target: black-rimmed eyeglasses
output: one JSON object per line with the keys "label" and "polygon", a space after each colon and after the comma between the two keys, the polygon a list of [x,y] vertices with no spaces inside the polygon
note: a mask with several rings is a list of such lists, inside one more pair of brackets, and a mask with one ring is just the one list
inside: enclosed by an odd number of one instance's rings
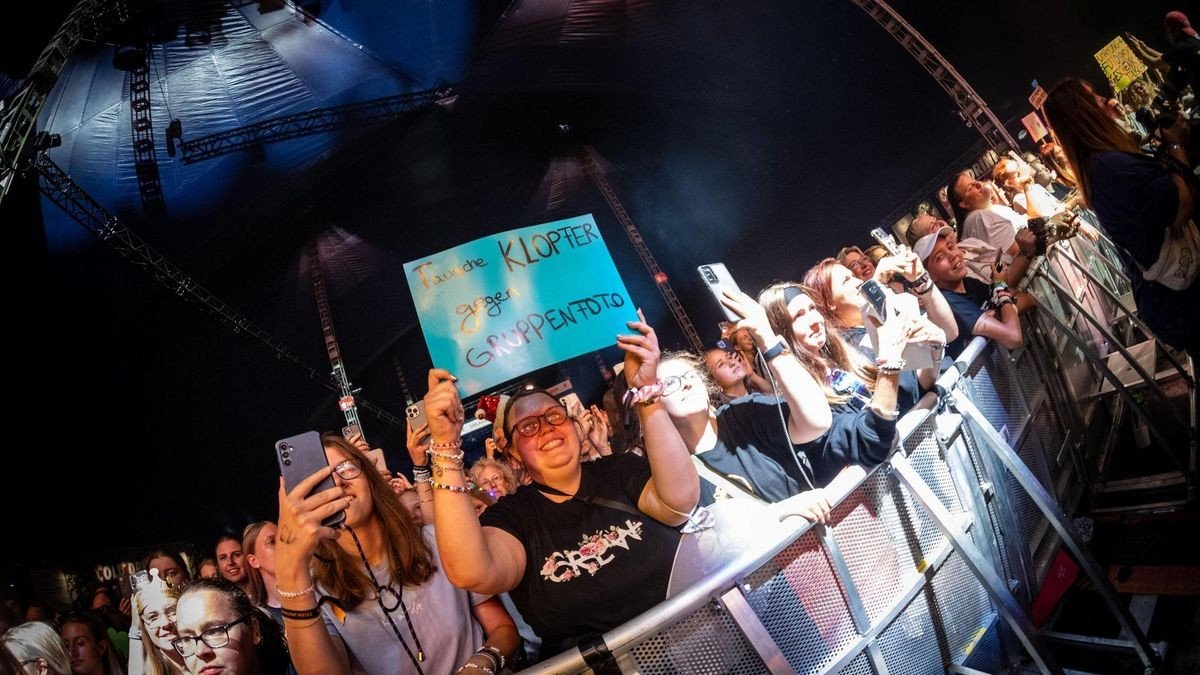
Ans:
{"label": "black-rimmed eyeglasses", "polygon": [[181,656],[186,657],[193,656],[198,648],[198,643],[202,642],[212,649],[224,648],[229,642],[229,630],[251,618],[248,614],[228,624],[214,626],[204,631],[198,636],[179,637],[171,641],[172,646]]}

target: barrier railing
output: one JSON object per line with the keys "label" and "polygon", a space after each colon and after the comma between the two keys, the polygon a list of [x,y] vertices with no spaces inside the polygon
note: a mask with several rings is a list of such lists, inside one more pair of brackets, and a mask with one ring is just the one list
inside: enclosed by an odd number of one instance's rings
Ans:
{"label": "barrier railing", "polygon": [[[1101,381],[1094,357],[1036,320],[1026,346],[1013,353],[977,337],[918,406],[899,421],[899,448],[888,461],[871,471],[851,466],[828,488],[836,503],[829,526],[814,525],[786,512],[786,504],[764,505],[734,499],[712,506],[718,526],[700,535],[686,535],[672,584],[677,591],[662,604],[602,636],[611,661],[589,655],[596,672],[653,673],[873,673],[899,675],[940,672],[1001,672],[1027,658],[1043,673],[1061,672],[1028,615],[1054,554],[1065,544],[1097,589],[1129,639],[1121,642],[1153,670],[1160,659],[1067,519],[1092,472],[1084,423],[1092,403],[1075,392],[1095,391]],[[1066,305],[1043,308],[1068,324],[1093,323],[1084,313],[1112,311],[1122,294],[1120,268],[1113,265],[1083,276],[1068,260],[1052,260],[1040,276],[1085,291],[1066,320]],[[528,672],[573,673],[591,669],[578,648],[544,661]],[[1113,338],[1108,328],[1088,334],[1086,345]]]}

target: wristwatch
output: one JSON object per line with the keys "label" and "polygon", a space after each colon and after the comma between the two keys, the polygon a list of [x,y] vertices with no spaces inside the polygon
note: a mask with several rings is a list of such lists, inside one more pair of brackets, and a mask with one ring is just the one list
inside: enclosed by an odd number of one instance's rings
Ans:
{"label": "wristwatch", "polygon": [[773,347],[762,353],[764,361],[769,362],[775,358],[784,354],[789,354],[791,353],[786,344],[781,338]]}

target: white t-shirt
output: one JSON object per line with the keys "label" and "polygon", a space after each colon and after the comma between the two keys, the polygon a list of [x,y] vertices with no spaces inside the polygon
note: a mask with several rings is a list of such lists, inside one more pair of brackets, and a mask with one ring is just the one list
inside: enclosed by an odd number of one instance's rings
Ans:
{"label": "white t-shirt", "polygon": [[[1028,191],[1038,208],[1038,213],[1043,217],[1048,217],[1064,211],[1065,207],[1050,192],[1040,185],[1035,184],[1030,187]],[[1028,213],[1028,200],[1025,192],[1018,192],[1013,199],[1013,208],[1019,214],[1024,215]]]}
{"label": "white t-shirt", "polygon": [[[404,586],[402,596],[425,655],[421,668],[426,673],[452,673],[478,650],[484,639],[482,628],[472,616],[472,607],[492,597],[467,592],[451,585],[441,568],[432,526],[424,526],[422,532],[432,549],[436,572],[421,586]],[[397,640],[396,635],[373,596],[346,615],[344,624],[336,617],[328,603],[322,606],[323,620],[330,634],[343,640],[351,657],[353,671],[373,675],[405,675],[416,672],[411,659]],[[398,607],[389,614],[401,637],[415,656],[417,650],[402,608]],[[386,559],[372,569],[380,584],[387,585],[390,581]]]}
{"label": "white t-shirt", "polygon": [[963,224],[962,240],[975,239],[985,242],[997,250],[1007,252],[1014,242],[1016,229],[1027,226],[1027,219],[1006,206],[1000,205],[993,205],[987,209],[981,209],[970,212],[966,217]]}

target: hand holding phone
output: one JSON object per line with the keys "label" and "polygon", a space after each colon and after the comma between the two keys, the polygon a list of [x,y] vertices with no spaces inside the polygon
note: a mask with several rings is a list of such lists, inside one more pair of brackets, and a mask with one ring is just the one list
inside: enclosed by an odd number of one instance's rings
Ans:
{"label": "hand holding phone", "polygon": [[[320,434],[314,431],[304,433],[279,440],[275,445],[277,458],[284,481],[286,491],[290,493],[302,482],[318,471],[329,466]],[[324,526],[338,528],[344,523],[346,515],[343,509],[322,520]],[[337,487],[330,473],[308,493],[315,494]]]}
{"label": "hand holding phone", "polygon": [[407,422],[410,428],[419,428],[428,425],[424,400],[418,400],[406,408],[406,414]]}
{"label": "hand holding phone", "polygon": [[892,235],[878,227],[871,230],[871,236],[893,256],[901,255],[904,250]]}
{"label": "hand holding phone", "polygon": [[735,324],[744,318],[727,307],[724,298],[727,291],[731,296],[742,292],[723,263],[711,263],[713,264],[702,265],[697,268],[700,275],[706,286],[713,295],[728,320]]}

